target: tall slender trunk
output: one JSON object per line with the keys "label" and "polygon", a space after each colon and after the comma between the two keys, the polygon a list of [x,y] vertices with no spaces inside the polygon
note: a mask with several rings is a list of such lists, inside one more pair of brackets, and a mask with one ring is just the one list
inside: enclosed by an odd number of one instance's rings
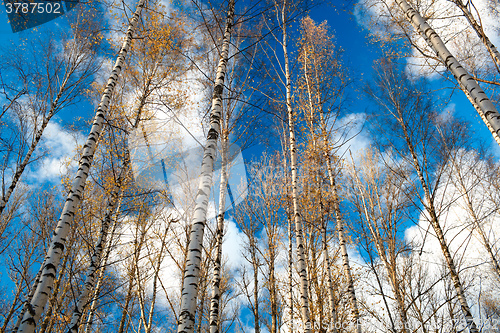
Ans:
{"label": "tall slender trunk", "polygon": [[130,274],[128,284],[127,293],[125,299],[125,304],[123,308],[119,325],[117,332],[118,333],[124,333],[125,329],[125,325],[127,320],[129,306],[132,299],[132,296],[134,283],[135,265],[132,265],[132,271]]}
{"label": "tall slender trunk", "polygon": [[288,114],[289,128],[289,139],[291,167],[292,193],[293,214],[294,216],[297,253],[298,261],[298,270],[300,278],[301,307],[302,323],[305,333],[311,332],[311,325],[309,309],[308,282],[305,258],[305,252],[303,238],[303,232],[301,216],[299,212],[298,199],[298,191],[297,184],[298,180],[297,169],[297,156],[294,123],[294,114],[291,103],[292,94],[291,87],[291,78],[289,66],[287,43],[287,0],[283,2],[282,19],[283,38],[282,43],[284,55],[284,59],[286,92],[286,105]]}
{"label": "tall slender trunk", "polygon": [[325,259],[327,274],[328,297],[329,299],[330,311],[332,327],[332,332],[337,333],[336,325],[337,321],[336,303],[334,293],[334,286],[332,274],[331,269],[333,263],[330,258],[328,250],[327,231],[326,225],[326,221],[322,221],[322,227],[321,225],[323,255]]}
{"label": "tall slender trunk", "polygon": [[[338,236],[342,259],[344,272],[347,279],[348,287],[347,293],[348,292],[353,318],[356,332],[361,333],[361,325],[358,304],[355,292],[354,281],[352,274],[347,251],[346,240],[340,207],[340,203],[332,165],[329,151],[330,147],[326,129],[326,122],[322,111],[320,109],[320,119],[324,144],[324,154],[326,161],[330,186],[333,196],[333,206],[336,219],[337,232]],[[327,266],[331,267],[331,263]]]}
{"label": "tall slender trunk", "polygon": [[290,315],[290,328],[289,326],[290,333],[294,332],[293,299],[293,249],[292,221],[289,212],[287,212],[288,220],[288,277],[289,281],[288,292],[289,299]]}
{"label": "tall slender trunk", "polygon": [[148,319],[145,323],[145,333],[150,333],[152,329],[153,316],[156,303],[157,288],[158,284],[161,265],[163,258],[165,249],[167,245],[166,241],[166,237],[168,233],[168,229],[170,225],[167,225],[167,227],[162,238],[161,242],[162,242],[156,263],[153,281],[152,300],[149,309]]}
{"label": "tall slender trunk", "polygon": [[[89,309],[87,318],[85,322],[85,326],[84,333],[90,333],[93,324],[93,320],[97,306],[98,297],[101,289],[104,278],[105,269],[110,255],[112,246],[113,238],[117,224],[117,217],[115,216],[112,228],[110,233],[110,237],[105,248],[104,255],[99,273],[92,296]],[[115,212],[120,212],[120,202]]]}
{"label": "tall slender trunk", "polygon": [[18,331],[25,333],[33,333],[40,318],[52,288],[62,254],[65,247],[66,239],[70,230],[76,209],[80,204],[89,170],[98,141],[104,125],[104,120],[108,110],[110,100],[123,66],[125,57],[132,40],[132,36],[138,21],[141,12],[146,0],[139,0],[136,10],[130,22],[125,39],[117,59],[96,113],[92,127],[86,143],[79,163],[79,167],[66,201],[52,239],[42,270],[41,277],[34,295],[27,311],[24,316]]}
{"label": "tall slender trunk", "polygon": [[438,239],[443,254],[450,272],[450,276],[452,280],[458,299],[460,303],[462,312],[466,320],[467,325],[471,333],[477,333],[479,332],[475,323],[463,289],[455,264],[445,239],[443,231],[439,223],[439,221],[431,194],[426,182],[419,160],[407,129],[406,124],[402,119],[401,114],[399,114],[399,118],[398,121],[402,127],[406,142],[413,160],[413,164],[425,195],[425,199],[427,203],[425,207],[430,217],[432,225]]}
{"label": "tall slender trunk", "polygon": [[88,303],[89,296],[95,287],[96,274],[98,269],[100,268],[102,253],[105,247],[109,228],[112,224],[112,217],[115,213],[122,187],[123,176],[126,174],[126,167],[124,166],[117,180],[117,184],[110,195],[105,216],[102,223],[100,234],[93,253],[90,264],[87,270],[85,282],[76,305],[73,311],[70,324],[67,333],[77,333],[79,329],[80,321],[83,314],[84,310]]}
{"label": "tall slender trunk", "polygon": [[[495,67],[500,74],[500,53],[494,45],[490,40],[484,31],[482,26],[479,21],[478,23],[472,14],[462,0],[452,0],[463,13],[465,17],[487,49],[492,59],[495,63]],[[467,1],[468,3],[472,3],[471,1]]]}
{"label": "tall slender trunk", "polygon": [[330,163],[329,172],[330,183],[331,187],[333,196],[333,205],[336,218],[337,226],[337,231],[339,239],[339,247],[340,245],[342,259],[344,272],[346,276],[348,285],[347,291],[349,296],[354,323],[356,332],[361,333],[361,327],[359,310],[355,293],[354,281],[352,274],[347,251],[346,241],[340,207],[338,193]]}
{"label": "tall slender trunk", "polygon": [[6,206],[20,179],[26,167],[30,161],[31,157],[39,143],[42,137],[44,131],[51,119],[56,113],[59,101],[61,99],[62,95],[66,89],[69,79],[73,71],[68,71],[70,72],[66,72],[62,83],[56,96],[54,100],[51,104],[50,109],[46,116],[43,117],[42,123],[40,127],[36,132],[34,136],[28,151],[20,163],[17,165],[16,170],[13,176],[10,184],[2,198],[0,198],[0,215],[1,215]]}
{"label": "tall slender trunk", "polygon": [[[273,252],[269,261],[269,300],[271,307],[271,328],[270,333],[278,333],[278,303],[277,290],[275,272],[275,262],[276,258],[274,256],[274,252]],[[277,246],[274,244],[269,244],[269,246]]]}
{"label": "tall slender trunk", "polygon": [[253,269],[253,279],[254,287],[253,291],[254,305],[254,329],[255,333],[260,333],[260,324],[259,301],[259,281],[258,277],[259,267],[257,255],[257,250],[255,240],[255,235],[252,235],[250,240],[251,256],[252,263]]}
{"label": "tall slender trunk", "polygon": [[227,15],[226,24],[218,67],[214,86],[212,104],[210,115],[210,127],[207,138],[202,164],[201,178],[196,200],[189,239],[188,251],[181,295],[181,307],[179,315],[178,328],[178,333],[192,333],[194,330],[194,325],[200,268],[202,249],[203,235],[206,222],[206,215],[208,202],[212,185],[212,180],[217,144],[221,126],[220,122],[222,114],[222,96],[228,58],[230,38],[233,26],[234,14],[234,4],[235,0],[230,0]]}
{"label": "tall slender trunk", "polygon": [[219,212],[217,216],[216,237],[216,257],[214,263],[212,285],[212,293],[210,309],[210,317],[209,321],[210,327],[210,333],[218,333],[220,325],[220,295],[221,267],[222,248],[224,225],[224,220],[226,201],[227,173],[227,148],[228,142],[227,133],[222,132],[221,139],[221,175],[219,192]]}
{"label": "tall slender trunk", "polygon": [[[109,197],[105,216],[102,223],[101,229],[91,260],[89,267],[86,273],[86,278],[83,289],[80,294],[78,301],[73,311],[71,321],[68,329],[68,333],[77,333],[84,310],[88,303],[89,296],[95,288],[95,283],[97,270],[101,267],[102,252],[104,251],[107,240],[109,229],[112,225],[112,218],[117,210],[127,173],[130,168],[130,158],[128,148],[125,148],[125,154],[120,171]],[[132,125],[132,129],[136,129],[140,123],[140,117],[144,108],[149,93],[149,89],[153,76],[149,76],[146,82],[144,92],[141,96],[135,117],[135,121]],[[100,274],[102,275],[104,271],[104,266]],[[156,62],[155,70],[159,64]]]}
{"label": "tall slender trunk", "polygon": [[283,157],[285,169],[286,198],[285,207],[288,224],[288,283],[289,281],[288,287],[289,309],[290,320],[288,330],[289,328],[290,333],[294,332],[293,300],[293,230],[292,223],[289,200],[289,188],[288,184],[290,184],[289,178],[288,167],[288,159],[286,151],[286,135],[284,132],[284,140],[285,142],[283,146],[284,155]]}
{"label": "tall slender trunk", "polygon": [[[327,275],[328,296],[330,308],[331,322],[333,323],[332,328],[332,333],[337,333],[336,323],[337,319],[336,307],[334,293],[334,288],[331,268],[333,264],[330,259],[328,250],[327,231],[326,219],[323,216],[324,208],[321,194],[321,200],[320,204],[322,244],[322,250],[326,265]],[[309,81],[307,55],[307,48],[304,48],[304,72],[306,83],[310,112],[311,113],[310,120],[311,124],[310,125],[314,142],[314,150],[318,149],[318,145],[316,143],[314,128],[314,112],[312,91],[311,86]],[[328,138],[322,133],[323,138],[324,152],[325,157],[329,159],[329,155],[326,150],[327,150]],[[320,112],[321,130],[323,131],[324,121],[322,112]],[[317,100],[320,110],[322,107],[319,96],[317,96]],[[319,164],[317,168],[319,174],[320,169]],[[321,192],[321,183],[320,185],[320,194]]]}
{"label": "tall slender trunk", "polygon": [[446,47],[444,43],[437,34],[422,17],[419,13],[408,4],[406,0],[396,0],[396,2],[402,10],[409,21],[422,36],[433,50],[435,51],[460,84],[467,92],[471,96],[475,103],[480,108],[476,108],[483,120],[486,119],[491,126],[488,127],[493,136],[500,134],[500,115],[496,108],[479,85],[469,73],[465,70],[454,56],[450,52]]}
{"label": "tall slender trunk", "polygon": [[[396,266],[391,267],[388,259],[386,253],[382,238],[379,232],[378,228],[375,224],[376,218],[368,212],[368,209],[361,183],[357,175],[356,169],[353,166],[353,172],[355,180],[358,185],[358,189],[361,200],[362,209],[365,216],[366,224],[369,229],[378,254],[384,265],[395,297],[398,310],[402,324],[402,333],[408,333],[407,326],[408,320],[405,309],[404,301],[400,292],[399,283],[396,276]],[[368,195],[370,206],[374,208],[375,204],[370,196],[370,191],[368,190]],[[392,317],[389,313],[390,319],[393,327],[395,326],[393,322]],[[380,216],[383,217],[382,213],[379,202]],[[383,284],[379,283],[381,290]],[[376,196],[379,191],[375,190]],[[387,309],[389,312],[389,307],[387,305]],[[384,297],[384,303],[385,301],[385,295]]]}

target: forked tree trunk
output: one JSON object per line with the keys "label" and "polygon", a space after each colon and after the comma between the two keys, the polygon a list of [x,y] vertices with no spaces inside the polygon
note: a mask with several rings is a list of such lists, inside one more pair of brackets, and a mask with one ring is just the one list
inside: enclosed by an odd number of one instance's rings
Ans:
{"label": "forked tree trunk", "polygon": [[18,331],[25,333],[33,333],[36,327],[52,289],[57,270],[65,245],[67,236],[70,231],[75,212],[80,203],[83,193],[86,181],[98,140],[104,125],[104,120],[108,110],[110,100],[122,68],[126,54],[132,41],[132,37],[142,9],[145,5],[146,0],[139,0],[136,10],[131,20],[127,31],[126,38],[122,46],[98,108],[96,112],[91,130],[84,147],[82,156],[79,163],[79,167],[57,225],[42,269],[41,277],[34,295],[24,316]]}
{"label": "forked tree trunk", "polygon": [[305,259],[305,252],[303,240],[303,232],[301,216],[299,212],[297,180],[298,180],[297,169],[297,156],[294,123],[294,114],[291,103],[292,94],[291,89],[291,78],[288,59],[287,38],[287,18],[286,14],[287,6],[287,0],[284,0],[282,12],[282,17],[283,41],[282,41],[284,56],[285,77],[286,91],[286,105],[288,114],[289,128],[291,171],[292,189],[292,200],[295,228],[296,242],[298,263],[297,263],[300,280],[301,308],[302,323],[305,333],[311,332],[311,325],[309,309],[308,284],[308,280]]}
{"label": "forked tree trunk", "polygon": [[496,108],[479,85],[469,73],[465,70],[454,56],[449,51],[442,40],[417,11],[410,6],[406,0],[396,0],[396,2],[402,10],[408,20],[421,35],[441,59],[446,66],[456,78],[459,83],[471,97],[479,108],[476,108],[483,120],[486,119],[490,126],[487,125],[496,140],[495,134],[500,136],[500,115]]}
{"label": "forked tree trunk", "polygon": [[179,315],[178,330],[179,333],[192,333],[194,330],[194,326],[199,277],[203,238],[206,221],[206,217],[208,202],[213,181],[212,179],[218,138],[220,133],[222,112],[222,96],[228,58],[230,38],[233,27],[234,13],[234,0],[230,0],[227,15],[226,24],[218,67],[214,86],[210,116],[210,128],[208,132],[206,145],[201,168],[201,178],[196,200],[189,239],[188,250],[181,294],[181,307]]}
{"label": "forked tree trunk", "polygon": [[219,333],[220,321],[220,292],[221,270],[222,249],[224,225],[224,220],[226,201],[227,173],[227,145],[228,145],[226,132],[221,135],[221,174],[219,200],[219,212],[217,216],[216,237],[216,257],[214,263],[212,285],[212,293],[210,309],[210,317],[209,321],[210,329],[210,333]]}

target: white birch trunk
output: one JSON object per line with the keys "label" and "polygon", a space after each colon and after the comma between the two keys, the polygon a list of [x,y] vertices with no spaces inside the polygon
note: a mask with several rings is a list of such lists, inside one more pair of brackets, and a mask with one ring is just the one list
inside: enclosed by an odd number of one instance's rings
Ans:
{"label": "white birch trunk", "polygon": [[455,77],[459,83],[467,92],[482,111],[484,116],[480,114],[482,119],[487,120],[486,124],[490,124],[489,128],[493,136],[500,134],[500,115],[496,108],[479,85],[469,73],[463,68],[455,57],[449,51],[441,39],[416,10],[411,7],[406,0],[395,0],[404,13],[408,20],[423,37],[429,45],[437,54]]}
{"label": "white birch trunk", "polygon": [[40,318],[50,293],[51,293],[58,266],[65,246],[67,236],[70,230],[75,211],[80,203],[89,170],[97,144],[98,140],[103,128],[104,123],[104,119],[108,110],[110,100],[122,68],[125,57],[132,41],[132,36],[138,21],[142,9],[145,5],[146,0],[139,0],[136,10],[127,30],[126,39],[123,44],[117,59],[96,113],[92,127],[86,143],[84,147],[82,156],[79,163],[79,167],[57,225],[43,266],[40,280],[32,300],[24,316],[20,326],[18,332],[31,333],[35,330],[37,323]]}
{"label": "white birch trunk", "polygon": [[291,170],[292,186],[292,199],[295,228],[297,252],[298,261],[297,265],[300,278],[301,308],[301,312],[304,330],[305,333],[311,332],[311,325],[309,309],[308,284],[308,280],[305,259],[305,252],[303,240],[303,235],[302,220],[299,211],[298,201],[297,174],[297,158],[296,143],[294,125],[294,114],[291,103],[292,94],[291,89],[291,79],[289,65],[287,43],[287,18],[286,14],[287,4],[287,0],[283,2],[282,19],[283,39],[282,43],[284,55],[285,78],[286,90],[286,105],[288,114],[289,128]]}
{"label": "white birch trunk", "polygon": [[219,213],[217,217],[216,238],[216,256],[214,264],[214,270],[212,284],[212,294],[210,310],[210,317],[209,321],[210,327],[210,333],[219,333],[220,319],[220,292],[221,268],[222,247],[224,226],[224,220],[226,200],[227,174],[227,137],[224,132],[221,138],[221,163],[222,161],[219,200]]}
{"label": "white birch trunk", "polygon": [[339,240],[339,244],[341,251],[342,260],[344,272],[347,279],[348,287],[347,291],[349,296],[355,329],[355,333],[361,333],[360,317],[357,299],[355,294],[354,279],[353,279],[347,251],[346,241],[340,207],[338,194],[333,173],[331,169],[331,163],[327,162],[330,166],[328,168],[330,183],[333,195],[333,202],[334,210],[336,218],[338,236]]}
{"label": "white birch trunk", "polygon": [[[293,239],[292,220],[290,215],[289,194],[289,187],[290,186],[286,185],[286,200],[285,205],[286,209],[286,213],[288,224],[288,259],[287,257],[288,265],[288,291],[289,305],[290,317],[288,330],[292,333],[294,332],[293,297]],[[284,139],[285,143],[283,145],[284,154],[283,158],[285,170],[285,180],[286,184],[289,184],[288,161],[286,150],[286,133],[284,133],[285,138]]]}
{"label": "white birch trunk", "polygon": [[34,281],[33,285],[30,292],[27,297],[26,301],[25,301],[18,317],[15,325],[13,329],[12,330],[13,333],[17,332],[25,313],[32,298],[38,285],[41,274],[41,270],[39,270],[36,275]]}
{"label": "white birch trunk", "polygon": [[[101,228],[100,235],[96,244],[94,252],[91,258],[91,262],[86,274],[86,278],[83,289],[80,294],[78,302],[73,311],[72,318],[69,326],[68,333],[77,333],[79,328],[81,317],[87,304],[90,295],[95,288],[96,275],[97,271],[101,265],[102,251],[103,253],[107,240],[107,236],[112,222],[112,218],[119,204],[120,198],[123,188],[123,184],[130,165],[130,158],[128,148],[126,148],[123,164],[115,184],[109,196],[106,213]],[[141,115],[146,102],[149,89],[153,76],[149,76],[147,81],[145,90],[140,99],[134,123],[131,128],[136,129],[139,125]],[[99,274],[103,275],[104,267]],[[157,62],[154,69],[158,66]],[[93,316],[92,312],[89,317]]]}
{"label": "white birch trunk", "polygon": [[196,200],[190,235],[181,296],[181,307],[179,315],[178,328],[178,333],[192,333],[194,330],[194,326],[199,277],[203,238],[206,221],[206,217],[208,202],[213,181],[213,171],[218,139],[220,133],[222,112],[222,94],[224,86],[229,49],[230,38],[233,27],[234,13],[234,0],[230,0],[227,15],[226,24],[218,67],[214,87],[210,117],[210,128],[207,137],[207,141],[203,158],[201,172],[201,178]]}
{"label": "white birch trunk", "polygon": [[91,258],[91,262],[86,273],[86,278],[83,289],[80,294],[78,301],[73,311],[72,317],[69,326],[68,333],[78,333],[81,318],[84,310],[88,302],[89,296],[95,287],[96,273],[100,266],[101,262],[102,253],[104,249],[108,235],[108,231],[112,221],[112,217],[116,209],[121,190],[122,175],[126,173],[125,166],[119,175],[118,182],[110,196],[107,206],[106,214],[101,227],[100,235]]}
{"label": "white birch trunk", "polygon": [[[102,260],[101,268],[94,288],[93,295],[91,300],[87,318],[85,322],[85,326],[84,333],[90,333],[92,327],[98,299],[103,281],[104,277],[105,270],[111,251],[112,246],[113,238],[117,224],[117,217],[115,217],[112,228],[110,233],[110,237],[105,248],[105,254]],[[120,212],[120,201],[115,211],[118,213]]]}
{"label": "white birch trunk", "polygon": [[491,132],[494,139],[500,147],[500,137],[497,133],[493,128],[491,124],[487,119],[482,110],[472,97],[468,91],[466,90],[462,84],[459,85],[472,105],[476,110],[480,116],[483,121]]}
{"label": "white birch trunk", "polygon": [[294,333],[294,323],[293,300],[293,252],[292,223],[289,212],[287,212],[288,220],[288,277],[289,283],[288,290],[289,304],[290,310],[289,308],[290,314],[290,328],[289,326],[290,333]]}

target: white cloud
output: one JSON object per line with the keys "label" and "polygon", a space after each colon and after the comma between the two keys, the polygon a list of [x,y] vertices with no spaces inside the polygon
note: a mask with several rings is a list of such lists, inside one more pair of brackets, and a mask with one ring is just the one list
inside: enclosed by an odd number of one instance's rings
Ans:
{"label": "white cloud", "polygon": [[75,155],[77,144],[82,142],[86,139],[81,133],[68,131],[59,124],[53,121],[48,124],[37,149],[38,154],[42,151],[47,153],[48,156],[42,158],[31,167],[27,175],[28,182],[42,183],[47,181],[50,182],[59,182],[61,175],[65,173],[68,168],[76,168],[77,162],[70,159]]}
{"label": "white cloud", "polygon": [[353,156],[357,156],[357,153],[367,148],[371,145],[372,141],[367,131],[365,124],[367,115],[364,113],[352,113],[344,116],[336,121],[335,126],[338,130],[332,132],[332,142],[335,147],[340,147],[334,152],[338,156],[343,156],[349,159],[349,151],[352,152]]}

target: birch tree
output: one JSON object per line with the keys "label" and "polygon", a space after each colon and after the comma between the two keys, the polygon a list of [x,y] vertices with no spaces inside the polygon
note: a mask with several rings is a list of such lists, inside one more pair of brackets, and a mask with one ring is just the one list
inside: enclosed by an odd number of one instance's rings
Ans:
{"label": "birch tree", "polygon": [[123,44],[99,106],[96,113],[89,137],[85,145],[77,174],[68,197],[65,204],[44,263],[40,280],[32,300],[19,328],[18,332],[33,332],[42,313],[52,287],[57,269],[58,264],[62,256],[62,251],[64,250],[66,238],[71,228],[71,222],[80,201],[90,166],[97,143],[102,130],[110,99],[124,63],[124,58],[131,43],[133,34],[142,9],[145,4],[145,0],[141,0],[138,4],[127,31],[126,39]]}
{"label": "birch tree", "polygon": [[208,132],[203,159],[199,191],[196,198],[195,214],[192,221],[192,225],[190,233],[187,257],[182,289],[181,306],[179,317],[178,332],[194,332],[194,327],[195,311],[199,277],[200,264],[202,251],[201,250],[204,230],[206,222],[206,212],[212,183],[212,179],[217,142],[220,132],[220,125],[224,79],[226,72],[226,66],[229,54],[229,44],[233,27],[234,15],[234,0],[230,0],[227,13],[226,24],[221,52],[214,88],[210,118],[210,128]]}
{"label": "birch tree", "polygon": [[[387,276],[392,292],[386,295],[383,289],[383,283],[379,283],[380,293],[384,301],[391,324],[392,331],[398,331],[395,327],[402,327],[401,332],[407,332],[411,329],[408,314],[408,303],[413,304],[407,297],[404,288],[404,281],[407,277],[401,275],[402,269],[400,261],[400,257],[406,254],[410,249],[398,238],[398,233],[402,232],[404,223],[407,223],[405,216],[409,204],[408,197],[411,193],[405,192],[406,185],[400,177],[394,177],[395,173],[403,174],[407,171],[403,168],[392,167],[394,174],[389,169],[382,166],[377,151],[367,150],[359,160],[357,168],[354,163],[345,169],[349,170],[351,200],[356,208],[357,213],[361,221],[360,238],[365,239],[366,245],[365,250],[370,257],[373,273],[378,281],[380,277],[374,262],[376,256],[382,263],[386,272],[381,277]],[[395,303],[396,310],[399,317],[399,324],[392,316],[392,304],[387,303]],[[375,249],[375,254],[372,255],[372,245]]]}
{"label": "birch tree", "polygon": [[[346,238],[340,208],[340,200],[335,178],[335,171],[331,160],[336,158],[331,153],[334,146],[331,141],[333,127],[342,105],[344,90],[347,84],[346,75],[340,62],[340,53],[333,44],[332,38],[328,32],[328,28],[325,23],[317,25],[307,17],[302,20],[303,35],[300,45],[299,60],[303,67],[303,78],[299,89],[302,93],[302,100],[301,107],[304,111],[306,120],[308,124],[314,152],[318,164],[315,169],[319,170],[326,163],[326,170],[332,196],[333,209],[336,219],[338,239],[342,255],[343,266],[348,285],[348,291],[354,322],[359,333],[360,327],[360,319],[353,278],[346,247]],[[332,262],[329,257],[326,235],[326,220],[322,218],[321,228],[323,248],[323,252],[326,262],[328,281],[330,310],[334,323],[336,317],[333,291]],[[338,128],[337,132],[342,132],[343,128]]]}
{"label": "birch tree", "polygon": [[[307,279],[305,250],[304,248],[302,223],[298,199],[298,187],[297,153],[295,133],[295,114],[292,107],[292,86],[287,43],[288,41],[287,30],[289,23],[288,17],[289,5],[286,0],[281,4],[276,3],[276,13],[280,16],[279,20],[282,32],[282,39],[281,43],[284,57],[284,72],[285,98],[288,120],[289,142],[290,159],[292,190],[291,197],[292,201],[295,226],[296,245],[298,262],[298,268],[300,279],[301,308],[302,324],[306,333],[311,332],[311,323],[309,309],[309,298],[308,294],[309,282]],[[279,5],[283,6],[280,9]]]}
{"label": "birch tree", "polygon": [[[131,78],[139,87],[138,97],[132,112],[123,112],[121,117],[117,109],[114,113],[116,118],[108,121],[115,123],[117,127],[122,127],[126,134],[137,129],[141,123],[141,119],[149,117],[148,106],[149,100],[167,85],[174,75],[178,75],[185,69],[178,63],[170,60],[177,59],[174,42],[181,43],[180,32],[182,28],[182,22],[163,22],[158,12],[147,12],[144,16],[147,22],[140,27],[138,34],[145,36],[135,47],[131,56],[134,60],[131,67],[125,74],[127,78]],[[115,184],[109,194],[105,217],[102,222],[101,230],[90,263],[86,276],[85,284],[73,313],[71,322],[68,331],[77,332],[83,312],[90,294],[95,284],[96,274],[99,267],[110,228],[113,224],[112,221],[123,191],[128,187],[127,183],[130,183],[129,174],[131,168],[128,148],[126,147],[121,161],[114,162],[120,169],[116,178],[111,181]],[[149,330],[151,325],[144,323],[145,329]],[[158,3],[155,7],[159,10]],[[113,146],[119,146],[115,142]],[[175,29],[171,26],[175,24]],[[138,63],[137,68],[134,63]]]}
{"label": "birch tree", "polygon": [[410,6],[406,0],[395,0],[398,5],[404,13],[406,18],[421,35],[453,75],[456,79],[460,86],[464,88],[464,92],[471,97],[479,108],[476,109],[483,120],[486,120],[485,123],[499,145],[500,143],[497,139],[500,132],[500,115],[496,108],[476,81],[461,65],[458,61],[450,52],[439,36],[429,25],[423,18],[420,13]]}
{"label": "birch tree", "polygon": [[[500,73],[500,53],[490,39],[486,34],[483,27],[479,13],[474,5],[472,1],[467,1],[466,5],[462,0],[451,0],[460,10],[478,36],[479,38],[487,49],[493,61],[498,72]],[[477,21],[470,9],[472,8],[476,11],[478,17]]]}
{"label": "birch tree", "polygon": [[[7,176],[7,164],[2,170],[2,195],[0,199],[0,214],[2,214],[28,165],[34,160],[34,154],[51,119],[59,112],[76,101],[89,80],[99,67],[96,57],[101,35],[92,33],[95,28],[95,22],[90,19],[84,22],[73,22],[73,35],[61,33],[59,40],[49,37],[43,41],[37,38],[27,44],[27,50],[23,50],[18,56],[11,56],[19,51],[12,49],[4,50],[10,55],[5,57],[9,69],[17,80],[16,85],[21,86],[21,91],[28,95],[26,101],[20,101],[17,94],[2,114],[8,111],[12,112],[12,118],[18,118],[17,124],[13,123],[2,123],[2,144],[9,142],[8,133],[14,134],[17,138],[6,147],[0,148],[4,155],[5,162],[14,162],[15,166],[11,178]],[[30,57],[40,60],[27,69],[25,64],[31,62]],[[14,126],[19,128],[19,133],[11,132]],[[63,51],[59,52],[57,43],[61,43]],[[18,152],[13,151],[14,146],[18,147]],[[82,15],[78,20],[83,21]],[[90,33],[94,37],[89,38]],[[18,140],[18,144],[13,143]]]}
{"label": "birch tree", "polygon": [[[395,122],[392,128],[398,130],[397,134],[405,144],[404,148],[396,146],[394,138],[390,139],[395,150],[399,156],[407,161],[414,169],[422,195],[418,198],[427,212],[431,224],[438,240],[449,271],[462,312],[470,332],[478,332],[477,328],[465,295],[464,288],[458,272],[457,265],[450,250],[439,219],[440,214],[436,201],[435,192],[439,185],[443,169],[450,158],[449,153],[437,150],[444,144],[437,138],[436,131],[433,124],[436,120],[432,115],[432,105],[429,100],[424,97],[424,93],[418,90],[402,75],[397,73],[390,62],[381,62],[382,70],[378,73],[377,88],[369,90],[369,94]],[[463,130],[457,123],[447,124],[447,144],[460,145],[460,136]],[[439,158],[433,163],[431,153],[437,154]],[[418,118],[414,115],[419,112]]]}

